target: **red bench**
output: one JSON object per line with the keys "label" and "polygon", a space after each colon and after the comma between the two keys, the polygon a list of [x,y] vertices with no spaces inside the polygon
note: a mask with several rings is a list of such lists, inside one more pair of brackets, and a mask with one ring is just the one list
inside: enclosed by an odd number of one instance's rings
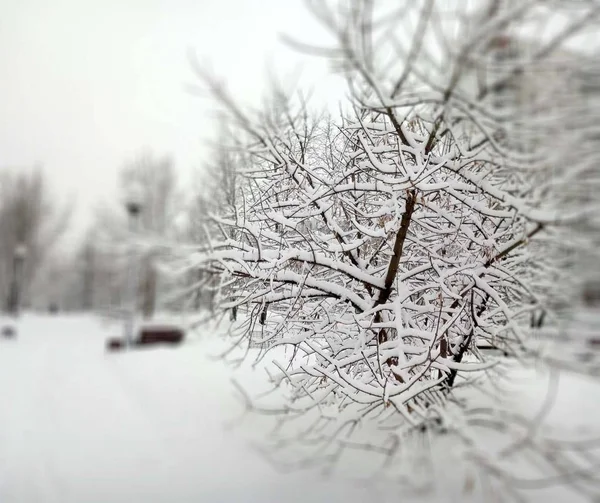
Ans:
{"label": "red bench", "polygon": [[181,343],[184,338],[184,333],[180,328],[172,326],[149,326],[147,327],[142,327],[140,330],[136,345],[166,344],[175,345]]}
{"label": "red bench", "polygon": [[[175,345],[180,344],[183,340],[185,335],[183,330],[175,326],[147,326],[140,329],[137,338],[133,343],[134,346],[144,346],[160,344],[164,344]],[[106,350],[113,352],[121,350],[125,348],[125,342],[123,338],[112,338],[107,340]]]}

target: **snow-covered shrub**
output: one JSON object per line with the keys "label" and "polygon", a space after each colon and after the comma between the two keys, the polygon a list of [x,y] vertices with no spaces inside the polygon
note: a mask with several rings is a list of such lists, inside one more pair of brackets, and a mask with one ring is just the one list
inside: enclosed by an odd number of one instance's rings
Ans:
{"label": "snow-covered shrub", "polygon": [[[502,365],[499,359],[481,352],[485,345],[524,362],[541,355],[536,336],[546,318],[553,321],[552,289],[560,284],[565,252],[557,245],[564,228],[582,219],[586,209],[557,202],[554,191],[565,170],[556,165],[567,157],[556,133],[566,107],[557,102],[560,92],[536,92],[537,82],[527,71],[547,62],[569,37],[594,21],[599,9],[592,1],[561,11],[565,23],[534,46],[522,37],[533,22],[549,23],[562,2],[481,2],[476,10],[465,3],[446,10],[439,1],[388,3],[363,0],[331,6],[320,1],[307,3],[335,38],[335,49],[327,52],[347,78],[351,99],[339,115],[313,115],[303,100],[274,89],[272,105],[256,115],[239,107],[220,83],[198,70],[228,113],[239,161],[234,210],[213,212],[210,241],[190,259],[194,268],[220,275],[221,309],[237,309],[241,317],[231,328],[237,344],[246,343],[277,355],[271,382],[283,390],[285,419],[310,418],[312,422],[293,438],[311,457],[331,463],[339,460],[354,438],[367,431],[368,445],[389,457],[411,436],[425,432],[452,432],[468,445],[474,443],[468,412],[478,405],[475,389],[489,394],[490,370]],[[509,479],[497,465],[489,469],[501,483]],[[370,426],[386,433],[377,446]],[[498,55],[509,43],[513,50]],[[486,422],[479,415],[472,424]],[[536,444],[537,454],[548,454]]]}

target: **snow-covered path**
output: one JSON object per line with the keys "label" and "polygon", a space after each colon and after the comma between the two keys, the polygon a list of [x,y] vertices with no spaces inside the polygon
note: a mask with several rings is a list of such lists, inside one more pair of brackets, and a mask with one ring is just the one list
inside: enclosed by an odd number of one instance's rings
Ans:
{"label": "snow-covered path", "polygon": [[[121,353],[106,353],[105,338],[120,334],[120,326],[103,327],[97,319],[82,317],[43,317],[30,315],[21,319],[18,340],[0,340],[0,503],[107,503],[216,502],[273,503],[397,501],[393,493],[347,483],[318,480],[306,473],[289,475],[279,474],[248,446],[248,438],[262,435],[260,417],[232,430],[225,426],[243,410],[230,383],[232,368],[208,358],[219,346],[218,337],[204,336],[175,349],[161,348]],[[598,437],[599,383],[566,375],[562,376],[554,407],[542,426],[560,431],[582,431],[592,437]],[[517,399],[519,410],[534,417],[547,394],[548,379],[527,374],[514,380],[514,388],[527,391]],[[460,479],[454,496],[447,489],[429,501],[466,501]],[[532,492],[533,501],[564,501],[563,493],[550,488],[550,492]],[[246,370],[238,375],[250,389],[263,378]],[[584,501],[571,496],[568,501]]]}
{"label": "snow-covered path", "polygon": [[14,341],[0,339],[0,499],[1,503],[92,502],[233,502],[368,501],[367,493],[355,487],[311,480],[305,475],[287,476],[273,473],[272,468],[252,451],[236,431],[227,430],[223,424],[239,412],[239,404],[232,395],[227,367],[207,359],[205,344],[190,344],[175,350],[165,348],[132,352],[128,354],[109,354],[104,351],[104,340],[110,334],[93,318],[26,316],[21,322],[19,338]]}

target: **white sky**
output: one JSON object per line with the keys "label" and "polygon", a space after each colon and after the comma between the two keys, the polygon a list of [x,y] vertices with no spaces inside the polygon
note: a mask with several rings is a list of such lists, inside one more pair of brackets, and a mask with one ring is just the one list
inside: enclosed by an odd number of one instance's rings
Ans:
{"label": "white sky", "polygon": [[[76,195],[78,212],[75,221],[80,226],[89,219],[90,209],[96,201],[115,197],[116,174],[123,163],[145,148],[150,148],[158,155],[170,153],[184,175],[202,164],[202,139],[211,133],[210,102],[187,93],[184,85],[196,82],[187,59],[186,49],[193,48],[201,59],[206,57],[242,99],[255,99],[265,81],[265,63],[270,62],[279,72],[289,69],[303,59],[278,41],[280,32],[292,33],[305,41],[314,41],[317,25],[306,12],[300,0],[65,0],[0,0],[0,167],[28,167],[35,163],[41,163],[50,175],[58,193]],[[324,65],[314,60],[309,63],[309,72],[319,72]]]}
{"label": "white sky", "polygon": [[39,162],[49,172],[59,193],[76,195],[78,212],[74,221],[81,227],[89,219],[90,209],[97,200],[115,198],[116,175],[122,164],[147,147],[159,155],[171,154],[184,177],[201,165],[204,155],[202,139],[210,135],[213,127],[210,102],[191,95],[185,89],[186,84],[197,82],[187,59],[187,50],[192,47],[201,59],[209,59],[241,100],[256,99],[263,86],[267,61],[283,75],[301,61],[305,62],[304,73],[314,78],[319,91],[328,86],[323,84],[324,62],[315,58],[303,57],[279,42],[279,33],[288,33],[305,42],[323,41],[323,31],[306,11],[300,0],[53,0],[0,0],[0,167],[28,167]]}

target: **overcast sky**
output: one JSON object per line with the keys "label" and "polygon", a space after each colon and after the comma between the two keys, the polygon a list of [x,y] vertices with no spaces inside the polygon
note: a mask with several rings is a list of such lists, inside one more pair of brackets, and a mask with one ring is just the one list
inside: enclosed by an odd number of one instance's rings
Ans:
{"label": "overcast sky", "polygon": [[[279,42],[279,34],[284,30],[309,41],[314,38],[316,24],[305,11],[300,0],[47,0],[5,0],[0,2],[0,154],[0,167],[26,167],[40,162],[52,177],[54,185],[61,194],[76,194],[79,213],[76,220],[80,225],[89,219],[90,209],[95,201],[115,196],[116,174],[122,164],[144,148],[152,148],[157,154],[170,153],[184,176],[203,162],[202,139],[209,135],[212,127],[208,101],[193,96],[185,90],[185,85],[196,82],[185,53],[190,47],[196,51],[200,59],[207,58],[242,99],[254,99],[265,83],[265,66],[268,61],[283,74],[299,63],[301,57]],[[308,71],[318,72],[319,64],[310,61]]]}

